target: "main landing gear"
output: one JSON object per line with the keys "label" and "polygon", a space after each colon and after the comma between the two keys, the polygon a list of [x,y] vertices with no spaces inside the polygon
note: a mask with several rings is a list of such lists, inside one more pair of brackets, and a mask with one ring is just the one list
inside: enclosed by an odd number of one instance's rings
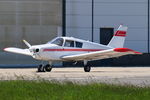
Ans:
{"label": "main landing gear", "polygon": [[86,72],[90,72],[91,68],[92,67],[88,65],[88,63],[87,65],[88,61],[84,61],[84,71]]}
{"label": "main landing gear", "polygon": [[[42,64],[38,66],[38,68],[37,72],[51,72],[52,68],[52,64],[49,64],[43,65]],[[91,68],[92,67],[87,64],[88,62],[89,61],[84,61],[84,71],[86,72],[90,72]]]}
{"label": "main landing gear", "polygon": [[84,67],[84,71],[86,72],[90,72],[91,68],[90,66],[86,65]]}
{"label": "main landing gear", "polygon": [[52,68],[53,67],[49,64],[43,65],[42,64],[38,66],[38,71],[36,72],[51,72]]}

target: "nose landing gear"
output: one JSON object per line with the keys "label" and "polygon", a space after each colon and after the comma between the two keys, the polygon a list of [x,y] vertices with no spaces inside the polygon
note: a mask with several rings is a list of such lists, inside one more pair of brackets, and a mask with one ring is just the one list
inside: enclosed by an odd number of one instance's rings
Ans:
{"label": "nose landing gear", "polygon": [[37,72],[46,72],[44,70],[44,66],[43,65],[39,65],[38,68]]}
{"label": "nose landing gear", "polygon": [[52,68],[53,67],[49,64],[45,65],[45,71],[50,72],[51,72]]}
{"label": "nose landing gear", "polygon": [[37,72],[47,72],[45,71],[50,72],[52,70],[52,66],[50,64],[42,65],[42,64],[38,66],[38,68]]}

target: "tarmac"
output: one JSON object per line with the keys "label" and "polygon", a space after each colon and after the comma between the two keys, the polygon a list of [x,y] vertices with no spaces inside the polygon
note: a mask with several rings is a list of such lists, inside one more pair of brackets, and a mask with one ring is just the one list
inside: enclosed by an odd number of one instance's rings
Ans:
{"label": "tarmac", "polygon": [[8,68],[10,69],[2,68],[0,70],[0,80],[47,80],[55,82],[71,82],[80,84],[99,83],[115,84],[124,85],[130,85],[139,86],[144,87],[142,86],[150,87],[150,67],[93,67],[91,70],[91,72],[84,72],[83,68],[53,68],[51,72],[35,72],[38,70],[35,68]]}

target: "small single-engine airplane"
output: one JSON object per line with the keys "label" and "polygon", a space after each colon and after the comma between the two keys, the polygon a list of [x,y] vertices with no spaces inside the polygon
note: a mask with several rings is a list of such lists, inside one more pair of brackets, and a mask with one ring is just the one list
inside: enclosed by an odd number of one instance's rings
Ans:
{"label": "small single-engine airplane", "polygon": [[120,26],[109,43],[108,45],[104,45],[83,40],[71,37],[58,37],[49,42],[45,44],[39,45],[35,45],[31,46],[27,41],[23,40],[23,42],[30,48],[28,49],[23,49],[11,47],[3,49],[9,52],[20,54],[31,56],[36,59],[39,60],[47,61],[50,63],[46,65],[42,65],[42,64],[38,66],[38,72],[43,72],[47,71],[50,72],[52,68],[52,62],[55,61],[83,61],[84,63],[84,71],[86,72],[90,72],[91,68],[87,63],[89,61],[93,60],[104,59],[108,58],[117,57],[130,54],[141,54],[141,53],[127,48],[123,48],[124,43],[127,31],[127,27],[125,26],[120,25]]}

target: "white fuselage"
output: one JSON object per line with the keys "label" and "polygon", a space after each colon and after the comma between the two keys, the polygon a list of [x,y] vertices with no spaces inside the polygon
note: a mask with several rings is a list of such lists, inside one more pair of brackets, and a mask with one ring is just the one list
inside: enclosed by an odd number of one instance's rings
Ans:
{"label": "white fuselage", "polygon": [[[30,48],[31,50],[34,49],[39,49],[39,52],[37,52],[33,54],[33,58],[40,60],[53,61],[59,61],[63,59],[60,59],[64,56],[66,56],[80,54],[91,52],[104,50],[109,49],[111,49],[111,47],[110,47],[96,43],[95,43],[88,41],[78,39],[70,37],[61,37],[63,40],[63,42],[61,46],[51,43],[49,43],[41,45],[35,45]],[[69,40],[70,41],[74,41],[74,47],[70,47],[66,46],[66,43],[65,42]],[[78,43],[77,45],[76,41],[82,43],[82,47],[77,47]]]}

